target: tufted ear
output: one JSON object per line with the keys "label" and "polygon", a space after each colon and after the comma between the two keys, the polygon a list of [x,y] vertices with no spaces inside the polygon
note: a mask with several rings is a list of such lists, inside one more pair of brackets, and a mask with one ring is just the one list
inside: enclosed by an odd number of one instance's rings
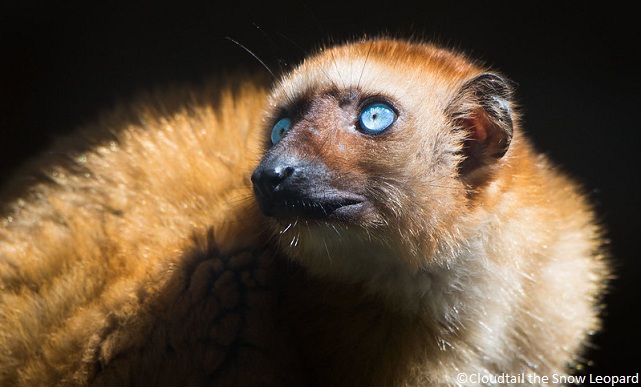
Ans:
{"label": "tufted ear", "polygon": [[498,75],[491,73],[484,73],[466,82],[445,111],[456,127],[466,131],[467,135],[463,147],[464,158],[459,167],[460,174],[470,180],[477,180],[480,174],[486,174],[479,170],[492,165],[507,152],[513,135],[513,123],[511,114],[512,96],[512,88],[510,82]]}

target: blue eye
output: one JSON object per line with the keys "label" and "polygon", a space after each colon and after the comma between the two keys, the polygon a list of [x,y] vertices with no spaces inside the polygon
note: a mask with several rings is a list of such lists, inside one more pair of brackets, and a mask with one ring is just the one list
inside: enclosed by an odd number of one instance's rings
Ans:
{"label": "blue eye", "polygon": [[282,138],[289,129],[291,125],[291,120],[288,118],[282,118],[275,124],[272,130],[271,134],[271,138],[272,144],[275,144],[282,139]]}
{"label": "blue eye", "polygon": [[363,132],[370,134],[380,133],[386,129],[395,121],[396,117],[394,110],[388,105],[383,103],[374,103],[365,107],[362,112],[360,118],[360,126]]}

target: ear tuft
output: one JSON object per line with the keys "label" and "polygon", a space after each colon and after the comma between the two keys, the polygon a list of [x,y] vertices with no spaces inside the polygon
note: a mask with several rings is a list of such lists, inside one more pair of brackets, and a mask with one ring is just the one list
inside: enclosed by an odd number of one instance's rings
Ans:
{"label": "ear tuft", "polygon": [[456,127],[468,132],[463,148],[465,158],[459,168],[462,175],[467,175],[482,167],[490,166],[507,153],[513,134],[513,124],[511,108],[512,102],[512,87],[510,82],[498,75],[491,73],[483,73],[465,83],[447,108],[446,112]]}

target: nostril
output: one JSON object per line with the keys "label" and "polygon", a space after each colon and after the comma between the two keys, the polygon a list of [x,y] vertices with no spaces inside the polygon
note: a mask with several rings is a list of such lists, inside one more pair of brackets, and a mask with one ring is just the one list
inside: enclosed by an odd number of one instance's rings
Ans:
{"label": "nostril", "polygon": [[263,195],[271,196],[278,186],[295,172],[295,168],[290,166],[278,166],[271,168],[266,168],[256,171],[252,176],[252,181],[256,187],[260,190]]}
{"label": "nostril", "polygon": [[275,185],[277,185],[283,181],[288,177],[293,174],[294,168],[290,166],[282,167],[279,166],[274,168],[266,170],[264,174],[267,180]]}

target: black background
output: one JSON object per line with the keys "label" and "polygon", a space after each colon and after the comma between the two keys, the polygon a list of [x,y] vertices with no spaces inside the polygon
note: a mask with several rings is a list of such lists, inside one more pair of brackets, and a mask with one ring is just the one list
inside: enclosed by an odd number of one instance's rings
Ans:
{"label": "black background", "polygon": [[637,350],[641,342],[641,332],[637,319],[641,305],[641,286],[639,254],[640,209],[639,172],[639,108],[641,104],[639,11],[634,11],[633,1],[598,3],[578,1],[516,1],[414,2],[400,1],[347,3],[343,1],[242,2],[138,2],[134,4],[90,1],[52,2],[23,0],[0,4],[0,183],[22,161],[45,148],[51,139],[87,122],[118,101],[128,101],[141,91],[173,84],[198,84],[219,70],[242,67],[265,71],[248,53],[224,37],[229,37],[243,44],[274,69],[290,67],[305,54],[322,43],[386,31],[401,36],[417,36],[458,48],[492,65],[518,83],[518,99],[523,107],[525,126],[537,147],[563,166],[565,170],[584,183],[608,229],[619,278],[608,295],[605,330],[595,338],[597,349],[590,353],[595,365],[588,372],[602,375],[631,374],[641,371]]}

